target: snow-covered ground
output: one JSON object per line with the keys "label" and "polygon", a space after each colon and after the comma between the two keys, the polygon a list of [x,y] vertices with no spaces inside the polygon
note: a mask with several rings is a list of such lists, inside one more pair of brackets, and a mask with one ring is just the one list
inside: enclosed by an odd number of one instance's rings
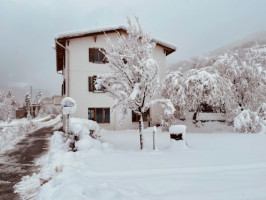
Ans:
{"label": "snow-covered ground", "polygon": [[[157,136],[158,148],[157,152],[152,150],[152,129],[146,129],[144,134],[145,140],[145,147],[144,151],[139,151],[139,136],[137,130],[115,131],[101,131],[101,142],[84,136],[79,145],[83,147],[76,152],[66,151],[67,147],[62,132],[56,132],[52,138],[50,153],[38,161],[44,165],[40,173],[30,177],[26,177],[15,187],[17,192],[26,196],[32,195],[34,199],[49,200],[47,199],[60,200],[75,199],[94,200],[101,199],[106,200],[135,199],[175,199],[190,200],[213,199],[218,200],[259,199],[266,200],[266,144],[266,134],[251,134],[221,133],[212,132],[208,134],[188,132],[186,136],[189,148],[185,148],[182,143],[169,141],[169,133],[159,132]],[[37,191],[41,187],[36,197],[31,191]]]}
{"label": "snow-covered ground", "polygon": [[46,126],[50,126],[55,124],[59,122],[61,120],[61,116],[60,115],[55,118],[54,120],[52,116],[49,116],[41,118],[37,118],[30,121],[24,118],[25,119],[13,120],[13,121],[9,123],[5,122],[1,122],[0,125],[0,153],[5,153],[3,152],[9,149],[12,149],[16,143],[23,139],[26,135],[36,130]]}

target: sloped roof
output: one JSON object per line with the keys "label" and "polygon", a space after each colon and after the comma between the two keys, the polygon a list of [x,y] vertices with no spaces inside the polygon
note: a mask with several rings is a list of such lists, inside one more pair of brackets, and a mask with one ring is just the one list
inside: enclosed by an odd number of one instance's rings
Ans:
{"label": "sloped roof", "polygon": [[[118,26],[116,27],[106,27],[102,28],[92,29],[77,31],[72,31],[63,33],[59,33],[55,36],[55,40],[56,40],[65,47],[66,40],[71,39],[84,37],[113,32],[127,32],[127,28],[124,26]],[[57,71],[58,71],[62,70],[63,66],[64,48],[57,44],[55,44],[56,54],[56,59]],[[152,41],[161,46],[165,49],[166,55],[168,55],[176,51],[176,46],[167,42],[158,39],[152,38]]]}

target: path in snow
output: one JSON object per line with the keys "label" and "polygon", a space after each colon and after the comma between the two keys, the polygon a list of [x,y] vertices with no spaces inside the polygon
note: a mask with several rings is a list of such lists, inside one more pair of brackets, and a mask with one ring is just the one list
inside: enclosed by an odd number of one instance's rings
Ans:
{"label": "path in snow", "polygon": [[34,166],[34,160],[47,152],[50,138],[54,131],[53,126],[49,127],[42,128],[26,136],[23,140],[16,144],[16,148],[7,152],[4,154],[0,154],[0,199],[2,200],[19,199],[18,195],[14,193],[13,186],[20,181],[22,177],[26,175],[30,175],[34,172],[38,171],[38,166]]}

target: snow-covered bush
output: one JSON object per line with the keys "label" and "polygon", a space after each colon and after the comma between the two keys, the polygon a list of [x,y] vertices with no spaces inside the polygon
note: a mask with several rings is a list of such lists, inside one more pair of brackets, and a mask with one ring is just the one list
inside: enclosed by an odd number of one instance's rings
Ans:
{"label": "snow-covered bush", "polygon": [[162,115],[161,121],[161,125],[162,131],[166,132],[167,131],[168,131],[170,126],[173,124],[174,124],[175,120],[175,118],[172,114],[171,116],[164,115],[163,117]]}
{"label": "snow-covered bush", "polygon": [[74,136],[74,150],[79,150],[89,148],[91,147],[91,139],[93,138],[95,139],[100,137],[99,132],[99,125],[95,122],[91,120],[78,118],[70,118],[70,130],[71,132]]}
{"label": "snow-covered bush", "polygon": [[259,107],[258,111],[258,115],[263,125],[266,126],[266,103],[264,103]]}
{"label": "snow-covered bush", "polygon": [[260,119],[257,113],[249,110],[243,110],[235,117],[234,122],[234,128],[236,132],[243,133],[255,133],[259,132],[260,128],[261,128],[260,123]]}

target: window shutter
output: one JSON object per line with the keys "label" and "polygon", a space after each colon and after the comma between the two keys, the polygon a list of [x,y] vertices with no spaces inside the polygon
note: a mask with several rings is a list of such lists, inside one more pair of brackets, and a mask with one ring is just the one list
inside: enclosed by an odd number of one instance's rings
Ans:
{"label": "window shutter", "polygon": [[64,86],[62,82],[61,89],[61,96],[65,95],[64,94],[64,91],[63,90]]}
{"label": "window shutter", "polygon": [[65,85],[66,81],[64,78],[63,85],[63,95],[67,94],[66,93],[66,83]]}
{"label": "window shutter", "polygon": [[88,79],[88,83],[89,91],[91,92],[95,91],[94,90],[93,77],[89,76]]}
{"label": "window shutter", "polygon": [[89,48],[89,62],[94,62],[94,49],[93,48]]}

